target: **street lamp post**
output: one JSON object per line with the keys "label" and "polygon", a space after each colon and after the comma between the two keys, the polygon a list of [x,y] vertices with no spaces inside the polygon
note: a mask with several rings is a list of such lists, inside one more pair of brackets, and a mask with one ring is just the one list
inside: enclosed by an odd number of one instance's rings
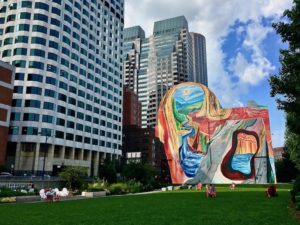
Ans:
{"label": "street lamp post", "polygon": [[46,138],[44,150],[44,154],[43,159],[44,157],[43,164],[42,177],[44,177],[45,173],[45,169],[46,155],[47,151],[48,153],[48,148],[47,144],[48,138],[51,136],[46,135]]}
{"label": "street lamp post", "polygon": [[[48,140],[50,137],[54,137],[54,136],[50,134],[49,136],[48,131],[45,135],[45,145],[44,149],[43,162],[42,176],[44,179],[45,172],[46,156],[48,152]],[[41,134],[42,134],[42,132],[38,133]]]}

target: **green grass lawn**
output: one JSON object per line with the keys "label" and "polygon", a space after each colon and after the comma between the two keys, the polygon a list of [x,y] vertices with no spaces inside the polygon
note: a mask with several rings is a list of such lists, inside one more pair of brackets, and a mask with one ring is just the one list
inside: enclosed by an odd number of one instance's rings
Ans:
{"label": "green grass lawn", "polygon": [[279,197],[273,198],[266,198],[264,194],[264,188],[258,187],[239,187],[235,190],[231,191],[228,187],[217,187],[217,198],[213,199],[212,198],[206,199],[204,191],[185,190],[144,195],[126,196],[115,196],[93,199],[57,202],[52,204],[43,202],[39,203],[15,204],[10,204],[0,205],[0,224],[23,225],[49,224],[53,225],[64,224],[82,224],[91,225],[95,224],[108,225],[141,225],[145,224],[154,225],[218,225],[222,224],[231,225],[235,224],[242,225],[250,224],[267,225],[289,225],[298,224],[289,211],[288,207],[290,195],[286,187],[279,189]]}

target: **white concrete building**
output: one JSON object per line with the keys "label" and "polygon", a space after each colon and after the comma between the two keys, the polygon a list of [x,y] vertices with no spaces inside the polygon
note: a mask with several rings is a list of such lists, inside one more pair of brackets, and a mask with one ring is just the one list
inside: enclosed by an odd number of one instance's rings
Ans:
{"label": "white concrete building", "polygon": [[35,0],[29,1],[1,0],[0,5],[0,59],[15,66],[16,68],[9,140],[7,152],[14,161],[15,172],[21,174],[56,174],[61,166],[80,165],[88,168],[89,175],[97,175],[100,161],[107,157],[117,158],[121,156],[122,130],[122,67],[121,51],[123,35],[124,17],[124,0],[51,0]]}

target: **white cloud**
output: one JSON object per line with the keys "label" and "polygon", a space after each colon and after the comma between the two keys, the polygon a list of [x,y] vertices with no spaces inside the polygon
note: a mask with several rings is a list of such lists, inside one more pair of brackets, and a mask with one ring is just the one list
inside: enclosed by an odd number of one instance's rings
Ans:
{"label": "white cloud", "polygon": [[[265,1],[253,0],[244,1],[236,0],[227,1],[219,0],[191,0],[187,1],[181,0],[125,0],[125,26],[141,25],[146,32],[148,37],[152,32],[154,21],[182,15],[186,16],[190,27],[190,31],[201,33],[206,36],[207,46],[208,72],[210,88],[214,91],[223,105],[230,106],[233,102],[240,103],[239,94],[246,94],[250,85],[258,85],[274,68],[265,55],[262,43],[269,33],[273,32],[271,27],[268,27],[262,24],[262,19],[267,18],[276,21],[282,14],[284,10],[292,5],[292,0],[263,0]],[[221,49],[227,35],[233,31],[233,26],[238,22],[244,24],[244,27],[239,27],[235,32],[245,35],[245,40],[238,50],[235,58],[231,59],[231,64],[227,73],[225,62],[226,53]],[[251,54],[247,56],[244,50]],[[237,78],[234,83],[232,78]]]}
{"label": "white cloud", "polygon": [[246,34],[245,40],[242,44],[242,48],[249,52],[250,52],[250,60],[246,60],[246,54],[241,53],[241,51],[238,52],[235,58],[231,60],[231,64],[229,66],[230,71],[234,73],[234,75],[238,77],[242,83],[253,85],[259,84],[263,80],[276,68],[271,65],[270,61],[264,56],[262,45],[263,42],[269,33],[273,31],[270,27],[263,26],[263,25],[257,22],[252,22],[248,24],[244,31]]}

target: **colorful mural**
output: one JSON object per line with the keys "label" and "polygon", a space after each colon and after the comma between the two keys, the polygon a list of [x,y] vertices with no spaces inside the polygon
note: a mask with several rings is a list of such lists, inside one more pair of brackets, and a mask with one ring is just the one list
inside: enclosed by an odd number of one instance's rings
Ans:
{"label": "colorful mural", "polygon": [[157,114],[156,136],[164,143],[164,147],[170,169],[173,184],[192,183],[249,183],[274,183],[276,180],[273,151],[271,145],[270,125],[269,120],[268,110],[261,106],[253,108],[246,107],[238,108],[223,109],[220,105],[216,97],[206,86],[195,83],[182,83],[169,90],[162,100]]}

